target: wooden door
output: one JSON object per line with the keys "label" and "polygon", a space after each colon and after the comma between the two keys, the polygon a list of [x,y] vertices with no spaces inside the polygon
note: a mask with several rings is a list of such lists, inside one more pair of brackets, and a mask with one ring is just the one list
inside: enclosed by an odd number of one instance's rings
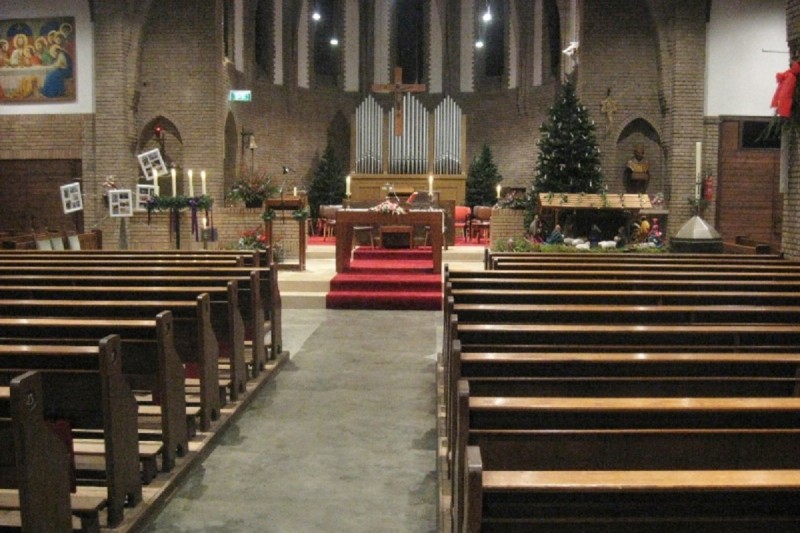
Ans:
{"label": "wooden door", "polygon": [[[13,230],[17,232],[42,231],[49,230],[83,232],[83,212],[79,211],[68,215],[64,215],[61,199],[60,186],[74,182],[81,177],[81,160],[0,160],[0,230]],[[84,195],[84,207],[86,207],[86,190],[81,190]]]}
{"label": "wooden door", "polygon": [[758,135],[768,124],[766,120],[755,120],[743,118],[725,118],[720,125],[719,177],[713,181],[717,208],[715,226],[725,242],[733,242],[737,236],[744,236],[760,241],[772,243],[774,250],[780,250],[783,195],[779,193],[779,177],[780,155],[779,143],[759,140]]}

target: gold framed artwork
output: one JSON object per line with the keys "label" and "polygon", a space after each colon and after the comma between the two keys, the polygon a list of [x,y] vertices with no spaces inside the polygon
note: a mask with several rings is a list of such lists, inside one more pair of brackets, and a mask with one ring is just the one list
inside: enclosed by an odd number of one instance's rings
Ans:
{"label": "gold framed artwork", "polygon": [[76,101],[76,37],[74,17],[39,18],[0,20],[0,104],[65,102]]}

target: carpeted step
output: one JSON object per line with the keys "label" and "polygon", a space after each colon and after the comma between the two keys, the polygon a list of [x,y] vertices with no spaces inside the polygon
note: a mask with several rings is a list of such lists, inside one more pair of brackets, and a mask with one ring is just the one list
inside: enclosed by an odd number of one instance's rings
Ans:
{"label": "carpeted step", "polygon": [[375,275],[392,274],[396,275],[403,274],[430,274],[433,270],[433,262],[422,260],[407,260],[400,263],[394,261],[378,260],[358,260],[352,261],[348,273],[359,273]]}
{"label": "carpeted step", "polygon": [[371,274],[347,272],[335,276],[330,283],[330,291],[352,291],[385,292],[395,291],[400,292],[415,292],[424,291],[441,293],[442,287],[441,276],[431,274],[424,275],[406,274],[383,274],[379,275]]}
{"label": "carpeted step", "polygon": [[326,298],[326,309],[362,309],[385,310],[427,310],[436,311],[441,310],[442,296],[440,292],[424,292],[420,293],[404,291],[403,293],[350,291],[331,291]]}
{"label": "carpeted step", "polygon": [[432,261],[432,252],[430,247],[425,247],[410,249],[393,249],[358,247],[353,253],[353,260],[382,260],[403,261],[426,260]]}

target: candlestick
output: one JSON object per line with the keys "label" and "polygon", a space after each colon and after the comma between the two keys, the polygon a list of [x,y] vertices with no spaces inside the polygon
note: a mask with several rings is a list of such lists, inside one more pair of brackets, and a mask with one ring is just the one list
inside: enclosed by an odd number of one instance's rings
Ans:
{"label": "candlestick", "polygon": [[172,190],[173,196],[177,196],[177,188],[176,173],[176,169],[174,168],[172,169],[171,170],[171,174]]}
{"label": "candlestick", "polygon": [[351,176],[349,175],[347,175],[346,180],[346,189],[345,194],[348,196],[350,196],[351,192]]}
{"label": "candlestick", "polygon": [[207,195],[206,182],[206,171],[202,169],[201,174],[201,187],[202,195]]}
{"label": "candlestick", "polygon": [[428,180],[428,191],[429,195],[432,195],[433,193],[433,182],[434,178],[433,175],[429,175]]}
{"label": "candlestick", "polygon": [[158,182],[158,174],[156,170],[154,168],[153,172],[154,188],[154,196],[159,196],[160,190]]}
{"label": "candlestick", "polygon": [[188,171],[189,189],[189,197],[194,197],[193,176],[193,172],[190,168]]}

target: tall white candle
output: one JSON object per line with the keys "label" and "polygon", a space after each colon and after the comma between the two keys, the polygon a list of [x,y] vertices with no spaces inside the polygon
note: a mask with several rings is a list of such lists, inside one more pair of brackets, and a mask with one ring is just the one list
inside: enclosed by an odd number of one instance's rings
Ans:
{"label": "tall white candle", "polygon": [[499,183],[496,187],[497,198],[500,199],[501,195],[501,186]]}
{"label": "tall white candle", "polygon": [[154,168],[153,170],[154,190],[154,196],[159,196],[160,190],[158,181],[159,177],[158,178],[158,173]]}
{"label": "tall white candle", "polygon": [[429,195],[432,195],[433,193],[433,181],[434,179],[433,175],[429,175],[428,180],[428,191]]}
{"label": "tall white candle", "polygon": [[201,174],[201,189],[202,195],[207,195],[206,182],[206,171],[202,169]]}
{"label": "tall white candle", "polygon": [[702,142],[696,142],[695,147],[696,167],[695,171],[696,175],[696,199],[700,198],[701,169],[702,167]]}
{"label": "tall white candle", "polygon": [[297,195],[297,188],[295,185],[293,188],[293,196],[296,197]]}
{"label": "tall white candle", "polygon": [[352,176],[348,175],[346,177],[346,195],[349,196],[351,195],[351,177]]}
{"label": "tall white candle", "polygon": [[194,197],[193,176],[193,172],[190,168],[188,171],[189,195],[190,197]]}
{"label": "tall white candle", "polygon": [[177,185],[176,174],[176,170],[174,167],[171,171],[171,175],[172,189],[173,196],[177,196]]}

